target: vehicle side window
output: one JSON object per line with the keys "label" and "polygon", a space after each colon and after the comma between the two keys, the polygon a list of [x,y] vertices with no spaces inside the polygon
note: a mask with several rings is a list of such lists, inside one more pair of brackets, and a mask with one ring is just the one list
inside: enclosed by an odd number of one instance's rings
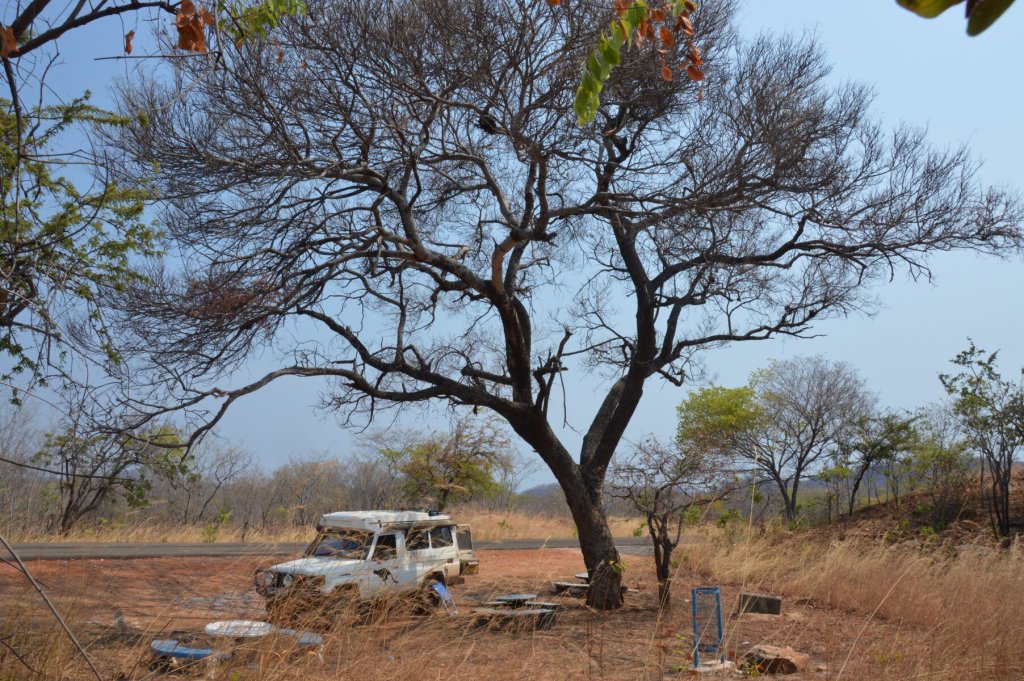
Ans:
{"label": "vehicle side window", "polygon": [[430,549],[429,538],[427,532],[422,530],[412,530],[407,534],[406,543],[407,550],[412,551]]}
{"label": "vehicle side window", "polygon": [[434,528],[430,531],[431,541],[432,548],[448,547],[453,545],[452,527],[448,526]]}
{"label": "vehicle side window", "polygon": [[396,535],[392,534],[387,534],[378,536],[373,558],[378,561],[382,561],[393,560],[397,555]]}

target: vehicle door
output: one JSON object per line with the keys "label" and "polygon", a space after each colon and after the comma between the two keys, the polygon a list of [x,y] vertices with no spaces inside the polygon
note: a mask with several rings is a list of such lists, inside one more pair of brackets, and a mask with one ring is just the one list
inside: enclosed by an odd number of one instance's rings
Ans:
{"label": "vehicle door", "polygon": [[474,574],[478,571],[479,562],[476,557],[473,542],[471,528],[469,525],[461,524],[457,526],[456,533],[459,563],[460,563],[460,574]]}
{"label": "vehicle door", "polygon": [[419,583],[425,575],[432,571],[437,564],[437,550],[431,547],[429,529],[412,527],[408,530],[405,537],[405,546],[408,559],[408,569],[407,580],[411,583]]}
{"label": "vehicle door", "polygon": [[393,532],[380,534],[376,536],[370,555],[367,568],[362,576],[365,586],[362,594],[367,597],[373,597],[394,589],[399,582],[399,572],[401,568],[398,558],[398,536]]}
{"label": "vehicle door", "polygon": [[457,549],[455,543],[454,526],[445,526],[431,528],[430,537],[432,556],[431,556],[435,571],[444,571],[446,578],[457,576],[459,572],[459,565]]}

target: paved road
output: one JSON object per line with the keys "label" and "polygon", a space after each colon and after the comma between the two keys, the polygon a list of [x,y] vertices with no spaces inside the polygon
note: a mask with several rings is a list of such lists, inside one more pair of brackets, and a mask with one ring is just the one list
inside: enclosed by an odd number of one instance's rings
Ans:
{"label": "paved road", "polygon": [[[224,557],[254,555],[274,556],[299,554],[305,547],[305,543],[283,543],[273,544],[239,543],[196,544],[182,543],[50,543],[13,545],[22,560],[108,559],[127,559],[169,557]],[[577,539],[551,539],[547,540],[509,540],[498,542],[476,542],[475,548],[491,550],[512,549],[575,548],[579,546]],[[647,537],[637,538],[616,538],[616,545],[627,554],[651,545]]]}

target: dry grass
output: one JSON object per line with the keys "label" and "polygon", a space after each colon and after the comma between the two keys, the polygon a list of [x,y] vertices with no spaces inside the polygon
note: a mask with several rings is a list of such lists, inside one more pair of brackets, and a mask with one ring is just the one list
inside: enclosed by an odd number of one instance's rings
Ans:
{"label": "dry grass", "polygon": [[[518,512],[494,512],[469,506],[454,510],[452,514],[458,521],[471,524],[475,541],[499,541],[513,539],[561,539],[577,537],[576,528],[568,516],[550,516],[534,515]],[[613,518],[608,519],[614,537],[630,537],[641,524],[641,519]]]}
{"label": "dry grass", "polygon": [[[673,612],[665,616],[658,614],[650,559],[629,555],[627,607],[611,615],[590,612],[571,599],[552,631],[509,633],[473,627],[468,612],[474,603],[488,600],[494,593],[524,590],[544,594],[551,579],[571,574],[583,565],[578,551],[482,551],[482,574],[455,589],[462,617],[422,619],[394,611],[388,619],[347,617],[329,632],[321,658],[263,641],[211,676],[222,681],[288,681],[311,678],[420,681],[452,677],[488,679],[639,679],[654,681],[678,676],[671,669],[686,662],[689,639],[689,586],[700,584],[720,584],[727,617],[741,590],[774,593],[784,597],[783,617],[743,616],[726,619],[727,648],[740,654],[753,643],[790,645],[810,655],[819,669],[790,679],[842,681],[920,681],[1007,680],[1023,678],[1024,628],[1018,627],[1020,603],[1024,602],[1024,550],[1017,546],[1001,553],[965,546],[956,554],[905,545],[884,546],[782,533],[756,536],[707,530],[679,548]],[[148,668],[147,644],[151,638],[186,638],[210,620],[262,616],[259,598],[248,599],[253,558],[35,563],[40,579],[49,584],[108,679],[164,679]],[[0,575],[0,638],[21,653],[42,679],[89,679],[70,646],[11,574]],[[33,679],[26,666],[0,649],[0,681]],[[204,678],[205,669],[176,678]]]}
{"label": "dry grass", "polygon": [[[738,536],[696,543],[681,550],[682,568],[711,581],[735,586],[743,590],[785,595],[788,603],[806,604],[820,610],[856,614],[861,624],[839,637],[848,654],[839,659],[835,678],[840,678],[943,679],[1024,679],[1024,627],[1020,627],[1020,604],[1024,602],[1024,548],[1017,544],[1005,553],[978,546],[962,546],[957,550],[932,550],[920,544],[877,545],[850,541],[821,540],[804,535]],[[889,640],[875,641],[871,629],[880,623],[895,631]],[[863,667],[882,667],[867,673]]]}
{"label": "dry grass", "polygon": [[243,542],[260,544],[292,543],[310,541],[312,528],[287,527],[275,528],[264,532],[249,530],[243,534],[242,528],[231,525],[222,525],[214,532],[201,525],[187,525],[152,522],[131,523],[92,528],[86,527],[75,529],[66,535],[60,535],[33,530],[4,537],[15,543],[208,543],[226,543]]}
{"label": "dry grass", "polygon": [[[21,543],[73,542],[164,543],[226,543],[243,542],[262,544],[305,542],[312,538],[313,527],[281,527],[262,532],[249,529],[243,533],[243,528],[230,523],[212,529],[212,525],[171,525],[154,522],[140,522],[125,525],[80,528],[63,537],[37,531],[5,536],[10,541]],[[554,516],[536,515],[519,512],[496,512],[473,506],[466,506],[450,511],[458,522],[472,524],[475,541],[499,541],[513,539],[539,539],[572,538],[576,536],[575,528],[569,516]],[[610,518],[613,537],[631,537],[640,523],[640,519]]]}
{"label": "dry grass", "polygon": [[[459,617],[411,617],[399,607],[384,616],[342,610],[337,626],[330,628],[320,657],[266,641],[238,648],[236,659],[209,676],[222,681],[296,681],[308,678],[422,681],[426,679],[457,678],[509,680],[527,678],[543,681],[602,678],[653,678],[660,664],[650,645],[659,621],[653,593],[636,589],[626,608],[612,615],[590,612],[580,600],[544,594],[553,579],[566,578],[583,567],[578,550],[555,549],[536,551],[481,551],[483,574],[454,589],[463,614]],[[67,564],[35,563],[40,578],[54,585],[55,595],[107,679],[171,679],[149,668],[148,642],[154,638],[172,638],[188,642],[210,620],[243,617],[263,618],[259,599],[247,604],[233,597],[229,605],[217,604],[217,596],[235,597],[250,586],[254,558],[130,561],[83,561]],[[11,642],[43,679],[87,679],[89,674],[36,604],[11,590],[13,580],[0,582],[0,637],[20,632]],[[543,631],[506,631],[474,626],[471,607],[501,592],[532,590],[567,606],[554,629]],[[13,658],[0,656],[0,680],[12,681],[32,678],[28,668]],[[206,678],[206,665],[176,678]],[[13,601],[19,604],[14,610],[5,607]],[[637,565],[637,576],[648,571]],[[59,656],[49,653],[61,646]],[[203,646],[202,635],[193,640]]]}

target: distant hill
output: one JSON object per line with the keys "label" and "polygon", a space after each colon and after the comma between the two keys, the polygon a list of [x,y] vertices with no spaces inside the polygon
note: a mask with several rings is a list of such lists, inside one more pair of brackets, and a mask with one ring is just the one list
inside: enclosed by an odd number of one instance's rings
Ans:
{"label": "distant hill", "polygon": [[529,497],[544,498],[556,493],[561,495],[561,489],[558,483],[547,483],[528,488],[520,493],[521,495]]}

